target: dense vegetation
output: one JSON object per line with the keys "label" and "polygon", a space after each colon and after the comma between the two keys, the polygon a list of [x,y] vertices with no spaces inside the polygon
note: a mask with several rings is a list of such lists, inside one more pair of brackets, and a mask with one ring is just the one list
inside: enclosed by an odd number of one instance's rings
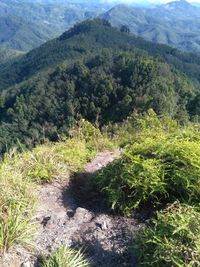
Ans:
{"label": "dense vegetation", "polygon": [[[86,121],[82,120],[77,128],[71,130],[71,138],[66,138],[57,143],[48,143],[38,146],[33,151],[25,151],[20,154],[13,153],[5,156],[1,163],[0,176],[0,183],[2,187],[0,198],[1,207],[0,220],[0,253],[4,253],[10,248],[17,246],[32,247],[36,226],[33,219],[37,200],[36,185],[54,181],[55,177],[72,176],[74,172],[82,170],[83,166],[99,151],[119,145],[126,148],[120,157],[93,177],[87,191],[87,197],[94,197],[98,190],[116,212],[124,213],[131,216],[136,207],[144,207],[150,209],[159,205],[162,210],[157,213],[154,218],[141,228],[133,241],[130,251],[137,252],[138,260],[138,266],[178,266],[199,266],[199,240],[200,236],[199,211],[199,127],[194,124],[180,127],[177,122],[166,116],[159,119],[151,109],[145,116],[134,114],[121,124],[116,124],[107,128],[106,135],[112,136],[112,143],[108,138],[101,134],[99,130]],[[82,252],[63,246],[57,251],[53,252],[49,258],[43,258],[39,266],[46,267],[64,266],[68,263],[72,266],[90,266],[90,262],[86,260]],[[173,203],[168,207],[167,202]]]}
{"label": "dense vegetation", "polygon": [[185,266],[198,267],[200,264],[199,241],[200,239],[200,213],[195,210],[192,206],[184,205],[180,205],[180,203],[175,203],[162,211],[157,213],[157,220],[153,220],[153,226],[151,227],[142,229],[138,235],[137,243],[135,248],[137,248],[139,257],[138,262],[138,266],[156,266],[158,267],[163,266],[167,267],[176,266]]}
{"label": "dense vegetation", "polygon": [[132,115],[128,120],[121,125],[117,125],[112,129],[116,141],[124,147],[125,144],[125,149],[121,156],[95,175],[92,180],[89,189],[101,194],[107,201],[110,208],[117,212],[132,216],[136,209],[152,211],[159,208],[160,211],[156,213],[155,218],[150,220],[145,226],[141,228],[133,242],[132,251],[138,253],[138,266],[155,266],[159,267],[184,266],[200,266],[199,248],[200,232],[199,215],[199,200],[200,196],[199,185],[199,171],[200,167],[199,162],[200,157],[199,152],[199,125],[191,124],[186,127],[181,127],[174,121],[166,117],[159,118],[151,111],[143,117],[137,114]]}
{"label": "dense vegetation", "polygon": [[200,168],[199,161],[200,156],[199,139],[199,128],[192,128],[188,127],[187,130],[178,130],[178,126],[172,121],[165,118],[160,120],[151,111],[145,119],[137,115],[130,117],[125,126],[122,127],[121,140],[122,144],[127,146],[121,157],[104,169],[96,176],[95,183],[98,187],[107,197],[109,202],[113,208],[123,213],[130,215],[135,208],[147,206],[156,207],[165,203],[172,203],[176,200],[189,204],[198,205],[200,196],[199,185]]}
{"label": "dense vegetation", "polygon": [[[92,122],[98,121],[101,126],[111,122],[121,121],[134,111],[142,112],[152,108],[160,115],[165,114],[175,118],[184,123],[190,118],[198,118],[199,112],[198,106],[199,100],[198,59],[164,46],[155,45],[112,28],[108,22],[97,19],[97,20],[83,22],[65,33],[57,39],[53,40],[21,57],[13,63],[3,65],[0,69],[1,74],[0,85],[2,90],[1,97],[1,122],[0,131],[1,153],[10,147],[20,142],[31,147],[47,138],[53,141],[58,140],[60,134],[68,132],[70,128],[77,119],[84,118]],[[181,62],[181,68],[178,67]],[[145,50],[138,49],[139,47]]]}

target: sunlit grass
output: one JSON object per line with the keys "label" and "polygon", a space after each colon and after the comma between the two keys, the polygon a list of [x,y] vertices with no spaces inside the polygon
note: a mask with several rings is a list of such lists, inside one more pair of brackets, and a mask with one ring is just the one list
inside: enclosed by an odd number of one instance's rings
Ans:
{"label": "sunlit grass", "polygon": [[39,266],[44,267],[89,267],[91,266],[89,261],[85,258],[81,250],[77,251],[74,250],[70,248],[63,246],[60,249],[53,253],[52,254],[49,258],[50,259],[44,260],[44,262]]}

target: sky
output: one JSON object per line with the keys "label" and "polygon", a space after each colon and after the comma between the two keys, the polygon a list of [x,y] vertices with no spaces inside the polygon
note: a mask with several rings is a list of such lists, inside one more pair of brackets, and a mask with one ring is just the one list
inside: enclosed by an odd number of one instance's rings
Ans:
{"label": "sky", "polygon": [[[127,4],[136,3],[146,2],[153,3],[166,3],[174,1],[174,0],[169,1],[171,0],[104,0],[104,2],[108,2],[110,3],[114,2],[129,3]],[[200,3],[200,0],[188,0],[188,2],[193,2]]]}

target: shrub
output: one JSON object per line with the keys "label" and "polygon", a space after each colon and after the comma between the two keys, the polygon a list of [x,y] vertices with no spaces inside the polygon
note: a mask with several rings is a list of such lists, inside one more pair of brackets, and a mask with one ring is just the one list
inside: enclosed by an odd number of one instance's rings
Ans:
{"label": "shrub", "polygon": [[73,129],[72,128],[71,134],[74,138],[82,141],[84,140],[86,144],[86,146],[90,151],[92,153],[100,151],[107,149],[109,150],[114,148],[115,146],[114,142],[112,142],[110,138],[109,139],[106,132],[101,133],[100,129],[96,127],[89,122],[83,119],[79,121],[78,126]]}
{"label": "shrub", "polygon": [[190,206],[177,203],[175,203],[163,211],[157,213],[157,220],[152,220],[152,226],[144,228],[138,234],[134,248],[136,248],[138,253],[138,266],[173,267],[196,267],[200,266],[200,213]]}
{"label": "shrub", "polygon": [[63,246],[57,251],[52,254],[49,259],[45,260],[41,265],[41,267],[89,267],[90,265],[89,261],[86,259],[81,251],[76,251],[70,248]]}
{"label": "shrub", "polygon": [[194,204],[199,202],[200,194],[200,185],[199,181],[200,173],[200,143],[198,142],[181,139],[177,139],[174,137],[170,139],[157,140],[153,138],[149,138],[144,142],[128,147],[120,158],[116,160],[101,171],[95,176],[94,181],[100,191],[104,193],[112,207],[126,214],[130,215],[134,208],[144,205],[150,204],[154,206],[167,201],[174,202],[177,198],[181,201]]}

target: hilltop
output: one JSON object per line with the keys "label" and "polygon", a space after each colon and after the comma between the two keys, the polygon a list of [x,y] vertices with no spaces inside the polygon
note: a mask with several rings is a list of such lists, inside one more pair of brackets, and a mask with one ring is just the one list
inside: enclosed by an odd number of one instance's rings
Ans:
{"label": "hilltop", "polygon": [[78,24],[58,38],[48,42],[11,63],[3,65],[0,70],[1,106],[1,116],[0,139],[2,144],[1,151],[5,151],[6,147],[11,147],[20,141],[29,146],[37,143],[46,138],[54,141],[58,139],[60,134],[67,133],[71,125],[79,118],[85,118],[93,123],[98,119],[101,126],[113,122],[123,121],[132,111],[142,112],[152,108],[160,115],[167,114],[178,119],[182,122],[187,121],[189,117],[198,115],[199,73],[199,58],[185,54],[166,46],[158,45],[148,42],[112,27],[107,21],[96,19]]}

